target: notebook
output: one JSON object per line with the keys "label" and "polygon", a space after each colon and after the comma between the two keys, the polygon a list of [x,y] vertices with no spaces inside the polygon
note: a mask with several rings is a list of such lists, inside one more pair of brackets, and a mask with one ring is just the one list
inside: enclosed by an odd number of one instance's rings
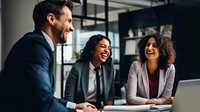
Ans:
{"label": "notebook", "polygon": [[177,89],[175,95],[174,100],[172,104],[171,112],[199,112],[200,110],[200,79],[193,79],[191,80],[185,80],[179,81]]}
{"label": "notebook", "polygon": [[[166,112],[170,111],[170,110],[172,106],[171,104],[166,104],[162,105],[152,105],[150,109],[151,111],[152,112],[163,112],[168,111]],[[154,110],[156,111],[153,111]]]}
{"label": "notebook", "polygon": [[102,112],[146,112],[150,110],[151,105],[116,105],[110,106],[112,105],[108,106],[104,106],[104,107]]}

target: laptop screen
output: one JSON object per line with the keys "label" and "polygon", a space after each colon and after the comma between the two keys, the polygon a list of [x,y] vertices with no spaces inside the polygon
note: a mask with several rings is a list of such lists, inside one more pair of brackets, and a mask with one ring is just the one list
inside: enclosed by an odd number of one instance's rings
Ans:
{"label": "laptop screen", "polygon": [[171,111],[174,112],[199,112],[200,108],[199,110],[200,102],[200,79],[194,79],[190,80],[183,80],[179,81],[179,82],[175,95],[174,100],[173,102]]}

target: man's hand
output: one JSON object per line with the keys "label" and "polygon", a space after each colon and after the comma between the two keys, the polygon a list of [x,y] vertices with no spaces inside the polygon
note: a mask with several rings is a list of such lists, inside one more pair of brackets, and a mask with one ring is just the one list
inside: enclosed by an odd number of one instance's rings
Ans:
{"label": "man's hand", "polygon": [[98,110],[91,107],[85,107],[81,110],[84,112],[101,112],[99,111]]}
{"label": "man's hand", "polygon": [[[76,107],[74,108],[79,109],[83,109],[87,107],[91,107],[89,108],[96,110],[98,109],[93,105],[87,102],[83,103],[76,104]],[[92,111],[91,110],[91,112],[92,112]]]}

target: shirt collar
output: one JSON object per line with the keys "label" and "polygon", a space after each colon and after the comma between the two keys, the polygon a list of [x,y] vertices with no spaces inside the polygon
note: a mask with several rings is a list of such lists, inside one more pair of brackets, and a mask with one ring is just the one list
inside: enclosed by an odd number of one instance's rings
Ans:
{"label": "shirt collar", "polygon": [[[91,62],[90,60],[89,65],[90,70],[94,70],[95,68],[93,64]],[[101,69],[101,66],[100,67]]]}
{"label": "shirt collar", "polygon": [[54,46],[53,42],[49,36],[43,31],[41,31],[45,38],[47,42],[50,46],[52,50],[53,52],[54,50]]}

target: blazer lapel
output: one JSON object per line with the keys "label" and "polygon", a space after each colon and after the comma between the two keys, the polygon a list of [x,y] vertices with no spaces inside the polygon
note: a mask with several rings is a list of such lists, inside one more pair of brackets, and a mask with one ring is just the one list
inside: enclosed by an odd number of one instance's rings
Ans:
{"label": "blazer lapel", "polygon": [[160,70],[159,73],[159,82],[158,95],[157,97],[161,95],[165,86],[165,79],[164,81],[165,77],[165,72],[164,74],[165,71],[164,70]]}
{"label": "blazer lapel", "polygon": [[149,85],[148,74],[147,69],[146,62],[142,64],[142,69],[145,71],[140,71],[144,73],[142,73],[143,75],[142,74],[143,79],[142,77],[143,81],[144,87],[146,94],[147,98],[150,98],[149,93]]}
{"label": "blazer lapel", "polygon": [[79,68],[82,68],[81,78],[82,88],[84,96],[85,101],[86,100],[88,95],[88,91],[89,77],[89,63],[84,63],[82,67]]}
{"label": "blazer lapel", "polygon": [[40,29],[36,28],[36,30],[35,28],[33,32],[36,34],[40,35],[44,40],[45,41],[41,41],[39,40],[37,41],[42,43],[42,44],[47,46],[49,48],[47,49],[49,52],[50,53],[45,55],[49,55],[50,59],[49,73],[50,75],[49,74],[50,82],[51,84],[53,89],[55,89],[55,85],[54,72],[53,74],[54,68],[54,53],[51,48],[49,44],[47,42],[45,38]]}

